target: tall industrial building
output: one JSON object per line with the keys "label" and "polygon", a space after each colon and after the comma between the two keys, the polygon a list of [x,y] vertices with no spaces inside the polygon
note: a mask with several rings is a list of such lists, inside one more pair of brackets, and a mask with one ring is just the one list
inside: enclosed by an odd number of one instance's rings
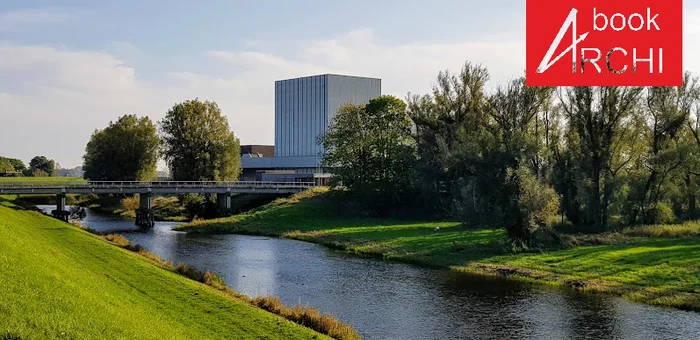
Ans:
{"label": "tall industrial building", "polygon": [[275,81],[275,157],[315,157],[324,150],[317,142],[317,137],[324,132],[341,106],[345,104],[366,104],[372,99],[381,95],[381,79],[327,74],[322,75]]}
{"label": "tall industrial building", "polygon": [[275,134],[274,157],[260,157],[254,154],[242,153],[243,179],[251,179],[256,171],[265,170],[281,170],[298,174],[309,174],[321,172],[320,165],[323,148],[318,142],[318,136],[325,132],[340,107],[345,104],[367,104],[371,99],[381,96],[381,79],[363,77],[326,74],[275,81]]}

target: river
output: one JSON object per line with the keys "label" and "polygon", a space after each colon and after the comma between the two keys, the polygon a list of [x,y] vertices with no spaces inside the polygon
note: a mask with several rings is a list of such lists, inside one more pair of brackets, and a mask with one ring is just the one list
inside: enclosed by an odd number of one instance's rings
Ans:
{"label": "river", "polygon": [[[285,304],[307,303],[348,323],[351,323],[365,339],[685,339],[700,339],[700,314],[639,304],[612,297],[549,289],[538,289],[512,281],[487,278],[351,256],[319,245],[294,240],[238,235],[196,236],[170,230],[177,223],[157,222],[153,229],[139,230],[133,222],[90,212],[83,224],[103,232],[116,232],[125,236],[130,242],[141,245],[161,257],[219,273],[231,288],[249,296],[272,295],[280,297]],[[54,206],[38,206],[50,210]]]}

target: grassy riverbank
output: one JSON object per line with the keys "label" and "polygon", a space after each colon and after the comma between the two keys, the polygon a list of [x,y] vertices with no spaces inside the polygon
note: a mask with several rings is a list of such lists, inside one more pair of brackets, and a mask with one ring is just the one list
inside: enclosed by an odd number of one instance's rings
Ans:
{"label": "grassy riverbank", "polygon": [[108,243],[89,233],[36,212],[25,210],[8,200],[0,200],[0,308],[0,339],[61,339],[65,338],[154,339],[180,339],[217,338],[256,339],[265,338],[302,339],[321,338],[325,336],[253,306],[249,302],[159,267],[143,257]]}
{"label": "grassy riverbank", "polygon": [[240,233],[274,235],[320,243],[352,252],[423,265],[505,277],[557,286],[566,286],[588,291],[609,293],[644,302],[700,311],[700,222],[691,222],[677,226],[661,226],[629,228],[621,232],[586,235],[562,235],[568,249],[516,254],[509,253],[502,230],[481,229],[467,230],[452,222],[432,222],[366,218],[347,216],[341,204],[328,199],[328,193],[320,188],[285,199],[281,199],[260,209],[227,218],[193,222],[179,228],[194,233]]}
{"label": "grassy riverbank", "polygon": [[86,183],[85,179],[77,177],[0,177],[0,184],[6,183],[29,184],[53,185],[66,184],[73,184],[77,185]]}

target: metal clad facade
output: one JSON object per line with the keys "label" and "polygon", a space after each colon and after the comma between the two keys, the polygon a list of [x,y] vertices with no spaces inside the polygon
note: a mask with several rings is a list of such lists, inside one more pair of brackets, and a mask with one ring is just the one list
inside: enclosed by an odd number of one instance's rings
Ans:
{"label": "metal clad facade", "polygon": [[337,110],[344,104],[363,104],[381,95],[381,79],[333,75],[319,75],[285,80],[275,82],[275,157],[317,157],[322,151],[322,146],[317,143],[317,137],[326,130]]}
{"label": "metal clad facade", "polygon": [[328,111],[327,124],[331,123],[340,107],[346,104],[366,104],[372,99],[381,96],[381,79],[348,76],[328,75]]}

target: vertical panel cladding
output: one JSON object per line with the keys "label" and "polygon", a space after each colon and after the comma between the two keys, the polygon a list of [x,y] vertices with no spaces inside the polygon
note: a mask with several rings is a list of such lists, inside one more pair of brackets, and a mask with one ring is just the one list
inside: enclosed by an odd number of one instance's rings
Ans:
{"label": "vertical panel cladding", "polygon": [[281,106],[280,117],[280,143],[277,145],[275,145],[275,149],[276,155],[280,156],[284,156],[286,145],[287,111],[287,90],[286,81],[281,81],[280,84],[281,101],[280,106]]}
{"label": "vertical panel cladding", "polygon": [[291,111],[292,115],[292,118],[290,126],[290,151],[288,156],[292,156],[295,155],[296,149],[296,141],[298,138],[296,129],[299,100],[298,99],[298,79],[291,80],[293,84],[292,99],[293,97],[292,103],[292,107]]}
{"label": "vertical panel cladding", "polygon": [[291,141],[290,141],[292,129],[293,109],[293,83],[290,81],[285,81],[286,93],[286,110],[285,117],[286,115],[285,124],[285,139],[284,141],[285,145],[285,149],[284,156],[289,156],[290,152],[291,145]]}
{"label": "vertical panel cladding", "polygon": [[292,147],[291,141],[293,121],[293,112],[294,114],[293,107],[294,102],[293,99],[293,82],[287,80],[287,110],[286,129],[285,146],[286,144],[285,151],[285,156],[289,156],[291,151],[291,145]]}
{"label": "vertical panel cladding", "polygon": [[279,81],[276,82],[275,95],[276,106],[275,111],[275,134],[275,148],[274,152],[275,156],[279,156],[281,153],[280,147],[283,145],[283,141],[282,137],[283,135],[284,123],[284,119],[283,115],[284,111],[284,91],[283,82]]}
{"label": "vertical panel cladding", "polygon": [[[321,77],[314,77],[314,94],[313,92],[314,100],[314,136],[318,136],[319,132],[319,128],[318,121],[322,119],[321,112]],[[314,145],[312,154],[317,156],[318,152],[318,148],[317,141],[318,140],[314,139]]]}
{"label": "vertical panel cladding", "polygon": [[281,84],[281,89],[283,101],[282,106],[282,111],[280,114],[282,123],[281,132],[281,140],[279,148],[280,150],[280,156],[286,155],[287,141],[287,134],[288,122],[287,124],[288,116],[288,89],[287,82],[283,81]]}
{"label": "vertical panel cladding", "polygon": [[303,82],[301,78],[296,80],[297,84],[297,90],[296,95],[297,99],[296,112],[295,118],[296,117],[294,128],[295,134],[294,132],[295,139],[294,150],[291,156],[296,156],[301,154],[301,149],[302,129],[301,131],[303,114],[302,110],[303,104]]}
{"label": "vertical panel cladding", "polygon": [[276,105],[280,105],[276,110],[276,132],[275,141],[276,139],[275,148],[275,156],[280,156],[282,153],[281,149],[283,144],[283,140],[284,118],[283,114],[284,112],[284,87],[282,81],[278,81],[276,84],[276,98]]}
{"label": "vertical panel cladding", "polygon": [[313,150],[312,151],[313,145],[311,141],[313,138],[313,78],[310,77],[306,79],[307,85],[307,109],[306,107],[307,117],[306,127],[307,135],[305,142],[306,147],[305,150],[305,154],[312,154]]}
{"label": "vertical panel cladding", "polygon": [[345,104],[353,104],[358,105],[367,103],[372,99],[381,96],[381,80],[374,78],[367,78],[347,76],[329,75],[329,92],[328,96],[329,106],[329,120],[331,121],[341,106]]}
{"label": "vertical panel cladding", "polygon": [[299,152],[301,154],[305,154],[306,152],[307,125],[308,123],[307,115],[308,111],[308,100],[307,95],[308,91],[307,82],[307,77],[301,79],[302,86],[302,90],[300,94],[302,98],[302,105],[300,113],[302,117],[302,122],[299,128],[301,130],[301,134],[299,144],[300,145]]}
{"label": "vertical panel cladding", "polygon": [[301,93],[301,101],[302,99],[301,112],[302,119],[301,128],[301,136],[299,152],[303,154],[307,153],[306,146],[306,141],[309,128],[309,90],[308,83],[309,77],[301,79],[302,88]]}
{"label": "vertical panel cladding", "polygon": [[308,135],[310,134],[309,129],[310,117],[309,119],[310,111],[310,103],[309,99],[310,89],[309,83],[310,77],[305,77],[307,78],[303,78],[304,89],[303,94],[304,101],[303,114],[304,118],[303,125],[303,130],[302,147],[301,152],[304,154],[308,154],[309,150],[308,149]]}
{"label": "vertical panel cladding", "polygon": [[295,156],[302,153],[303,145],[302,141],[304,133],[304,109],[303,111],[304,105],[304,84],[303,77],[297,80],[299,84],[298,95],[298,106],[297,123],[295,126],[296,133],[295,136],[297,137],[295,146],[296,146],[294,154]]}
{"label": "vertical panel cladding", "polygon": [[[275,90],[274,94],[275,98],[275,102],[274,127],[274,145],[279,145],[279,139],[278,141],[279,133],[279,115],[278,117],[279,111],[279,81],[275,81]],[[275,155],[277,155],[276,152]]]}
{"label": "vertical panel cladding", "polygon": [[[328,125],[328,75],[324,75],[322,79],[322,86],[321,84],[322,92],[322,118],[319,123],[320,123],[319,128],[319,133],[324,133],[326,128]],[[319,152],[323,152],[323,146],[319,147]]]}
{"label": "vertical panel cladding", "polygon": [[[316,77],[310,77],[309,80],[309,135],[312,136],[316,133],[315,123],[316,125]],[[314,145],[311,143],[309,143],[309,154],[313,154],[314,150]]]}
{"label": "vertical panel cladding", "polygon": [[287,146],[286,157],[291,155],[293,143],[292,143],[294,116],[294,107],[295,103],[294,98],[294,82],[289,80],[288,89],[288,111],[287,134]]}

